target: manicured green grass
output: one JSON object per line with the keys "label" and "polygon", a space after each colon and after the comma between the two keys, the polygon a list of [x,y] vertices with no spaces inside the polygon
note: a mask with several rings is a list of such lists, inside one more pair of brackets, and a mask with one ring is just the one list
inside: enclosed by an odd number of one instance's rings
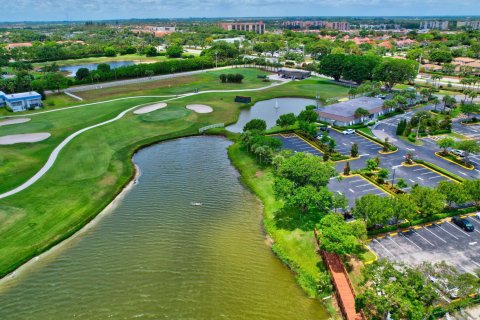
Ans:
{"label": "manicured green grass", "polygon": [[65,66],[85,64],[92,64],[109,62],[116,61],[127,61],[150,62],[156,62],[168,60],[168,58],[164,56],[151,57],[147,57],[143,55],[133,54],[129,54],[127,55],[118,55],[114,57],[93,57],[77,59],[60,60],[56,61],[52,61],[37,63],[33,64],[35,68],[41,67],[55,63],[59,66]]}
{"label": "manicured green grass", "polygon": [[[110,202],[133,175],[131,157],[134,151],[143,146],[168,139],[197,134],[200,127],[215,123],[234,123],[243,105],[233,102],[236,92],[195,95],[168,102],[168,107],[146,115],[135,115],[131,112],[118,121],[83,133],[70,142],[62,151],[51,170],[32,186],[13,196],[0,200],[0,277],[74,233],[92,219]],[[32,116],[32,121],[22,124],[0,127],[0,135],[45,131],[50,132],[52,137],[40,143],[0,147],[0,187],[4,192],[23,182],[43,165],[51,151],[68,135],[82,128],[113,118],[123,110],[139,104],[158,102],[160,98],[136,98],[128,100],[102,103],[97,105]],[[311,296],[315,295],[315,285],[320,266],[316,266],[319,260],[314,251],[314,244],[311,232],[276,228],[272,219],[266,219],[265,227],[275,240],[274,250],[298,273],[298,281]],[[298,81],[265,90],[250,93],[254,102],[283,96],[312,97],[319,91],[323,98],[346,95],[348,88],[339,87],[325,80],[311,79],[304,81]],[[215,112],[208,114],[199,114],[185,110],[185,106],[192,103],[200,103],[212,106]],[[272,209],[269,218],[280,204],[266,196],[265,206]],[[271,183],[271,177],[262,181],[265,191]],[[248,157],[241,158],[248,163]]]}
{"label": "manicured green grass", "polygon": [[355,130],[360,131],[368,135],[373,137],[375,136],[371,130],[370,127],[366,127],[362,128],[359,128]]}

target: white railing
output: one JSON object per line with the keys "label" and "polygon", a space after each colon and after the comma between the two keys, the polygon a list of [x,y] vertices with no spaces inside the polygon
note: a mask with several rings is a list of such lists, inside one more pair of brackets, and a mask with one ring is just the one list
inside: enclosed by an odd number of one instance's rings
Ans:
{"label": "white railing", "polygon": [[199,131],[199,133],[202,133],[206,131],[207,130],[215,128],[222,128],[224,127],[224,123],[217,123],[219,124],[214,124],[200,128]]}

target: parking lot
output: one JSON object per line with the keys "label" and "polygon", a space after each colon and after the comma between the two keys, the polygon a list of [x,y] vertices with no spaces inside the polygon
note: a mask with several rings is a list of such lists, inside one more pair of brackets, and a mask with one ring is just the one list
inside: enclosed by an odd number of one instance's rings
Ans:
{"label": "parking lot", "polygon": [[425,261],[433,263],[443,261],[455,266],[462,272],[467,272],[475,274],[480,267],[480,221],[472,216],[466,218],[474,225],[475,229],[473,232],[467,232],[457,226],[450,221],[446,221],[432,224],[422,227],[415,227],[408,231],[393,233],[387,236],[374,239],[367,245],[376,253],[378,257],[413,264],[418,264]]}
{"label": "parking lot", "polygon": [[[452,181],[447,178],[441,175],[434,171],[422,166],[396,166],[395,173],[395,182],[393,183],[398,183],[398,179],[400,178],[404,179],[409,186],[409,188],[416,184],[432,188],[438,185],[439,181]],[[391,180],[393,176],[393,172],[394,171],[390,170],[390,175],[389,179]],[[409,190],[408,188],[404,190]]]}
{"label": "parking lot", "polygon": [[369,140],[358,134],[344,135],[336,130],[330,129],[329,136],[336,141],[336,150],[340,153],[344,155],[350,155],[351,148],[352,144],[357,143],[359,150],[359,156],[364,156],[375,157],[382,148],[380,145]]}
{"label": "parking lot", "polygon": [[273,136],[280,139],[283,143],[283,148],[286,149],[292,150],[295,152],[305,152],[310,153],[317,156],[322,156],[322,154],[319,150],[315,148],[305,141],[296,135],[294,134],[279,134],[277,135],[271,135]]}
{"label": "parking lot", "polygon": [[367,180],[359,176],[351,176],[353,177],[343,178],[340,182],[336,179],[331,179],[327,187],[332,191],[340,194],[344,194],[348,200],[349,207],[353,207],[355,203],[355,199],[367,194],[373,194],[381,196],[388,196],[388,194],[377,187],[373,184]]}
{"label": "parking lot", "polygon": [[453,131],[465,136],[470,139],[479,139],[480,137],[480,125],[476,125],[466,126],[459,123],[454,123],[453,126]]}

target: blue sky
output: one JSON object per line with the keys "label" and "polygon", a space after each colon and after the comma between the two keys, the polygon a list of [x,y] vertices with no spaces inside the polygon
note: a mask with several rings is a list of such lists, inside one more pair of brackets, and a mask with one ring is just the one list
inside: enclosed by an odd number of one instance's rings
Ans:
{"label": "blue sky", "polygon": [[143,18],[174,18],[199,17],[278,16],[361,16],[365,15],[398,16],[402,15],[413,16],[458,15],[480,15],[480,7],[479,0],[1,0],[0,11],[0,21],[61,20],[89,20]]}

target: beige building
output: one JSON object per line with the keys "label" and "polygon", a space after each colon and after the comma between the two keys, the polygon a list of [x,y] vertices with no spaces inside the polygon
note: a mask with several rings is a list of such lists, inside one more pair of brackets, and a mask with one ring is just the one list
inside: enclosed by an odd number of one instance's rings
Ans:
{"label": "beige building", "polygon": [[225,22],[219,23],[219,27],[227,31],[233,30],[250,32],[254,32],[258,34],[263,34],[265,31],[265,24],[261,21],[257,22]]}
{"label": "beige building", "polygon": [[467,29],[468,30],[480,30],[480,21],[458,21],[457,24],[457,28],[461,28],[463,27]]}
{"label": "beige building", "polygon": [[420,24],[420,29],[423,30],[435,29],[436,30],[448,30],[449,22],[447,21],[422,21]]}

